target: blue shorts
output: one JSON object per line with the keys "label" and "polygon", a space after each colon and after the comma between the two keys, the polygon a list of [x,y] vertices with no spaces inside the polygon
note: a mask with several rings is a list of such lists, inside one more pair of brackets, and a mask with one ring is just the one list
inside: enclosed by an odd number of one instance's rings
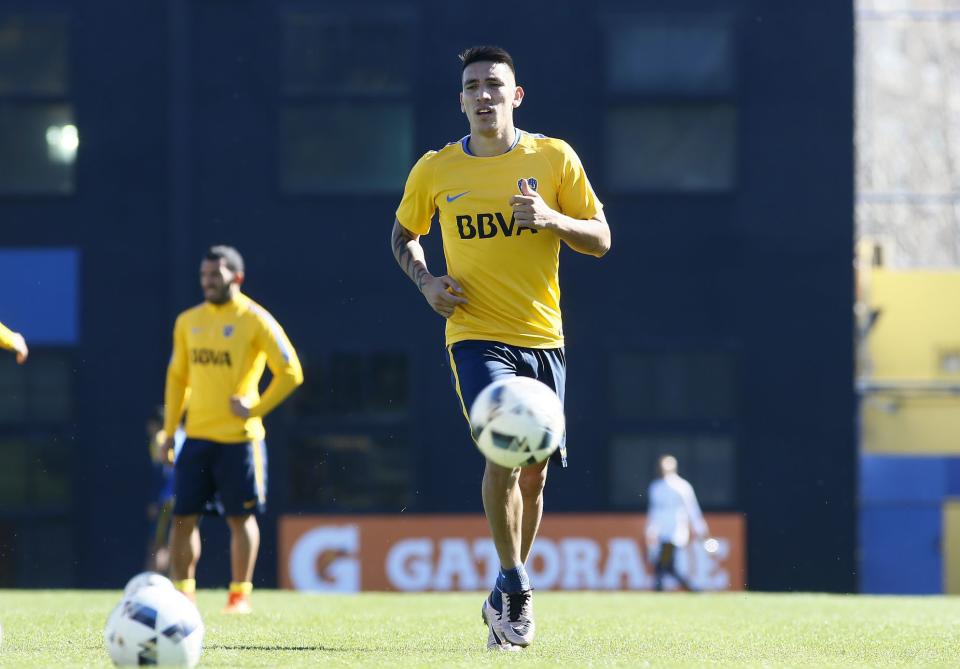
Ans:
{"label": "blue shorts", "polygon": [[174,515],[199,515],[208,508],[211,501],[218,497],[226,516],[240,516],[264,511],[266,502],[267,460],[265,441],[228,444],[190,438],[187,439],[176,460],[175,467],[174,488],[175,496]]}
{"label": "blue shorts", "polygon": [[[461,402],[462,409],[469,422],[469,410],[476,398],[484,388],[495,380],[510,376],[522,376],[536,379],[555,391],[562,403],[564,399],[566,368],[564,348],[544,349],[534,349],[519,347],[491,341],[468,340],[458,342],[449,347],[449,353],[453,383]],[[562,467],[567,467],[566,435],[551,458]]]}

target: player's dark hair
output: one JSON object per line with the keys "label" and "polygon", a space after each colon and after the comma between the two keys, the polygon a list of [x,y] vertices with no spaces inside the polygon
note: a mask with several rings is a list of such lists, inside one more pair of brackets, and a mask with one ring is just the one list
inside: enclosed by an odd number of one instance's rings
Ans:
{"label": "player's dark hair", "polygon": [[223,261],[228,269],[235,273],[240,273],[244,272],[244,262],[240,253],[233,247],[225,245],[216,245],[210,247],[205,254],[205,259],[215,261]]}
{"label": "player's dark hair", "polygon": [[485,62],[502,63],[507,65],[516,77],[516,71],[512,57],[507,51],[500,47],[486,45],[488,46],[477,46],[469,48],[458,55],[462,63],[462,71],[471,64],[477,62]]}

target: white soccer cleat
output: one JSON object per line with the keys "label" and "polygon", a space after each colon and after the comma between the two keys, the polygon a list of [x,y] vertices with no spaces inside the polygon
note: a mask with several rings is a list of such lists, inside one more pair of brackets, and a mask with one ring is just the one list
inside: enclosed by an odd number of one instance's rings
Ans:
{"label": "white soccer cleat", "polygon": [[499,629],[500,613],[496,611],[490,603],[489,598],[485,598],[482,610],[482,615],[484,623],[488,626],[487,650],[498,652],[513,652],[522,651],[521,647],[513,644],[506,640],[503,634]]}
{"label": "white soccer cleat", "polygon": [[521,647],[526,647],[533,641],[535,632],[535,624],[533,616],[532,599],[532,590],[527,590],[520,593],[502,593],[503,612],[500,616],[499,630],[507,641]]}

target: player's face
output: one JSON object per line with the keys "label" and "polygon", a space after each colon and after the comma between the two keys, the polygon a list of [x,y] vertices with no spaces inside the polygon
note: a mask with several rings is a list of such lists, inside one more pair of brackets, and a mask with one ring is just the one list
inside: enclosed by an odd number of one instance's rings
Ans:
{"label": "player's face", "polygon": [[519,106],[523,98],[524,92],[522,88],[516,85],[514,74],[505,63],[475,62],[465,68],[462,76],[461,109],[467,115],[472,133],[489,135],[512,126],[513,116],[513,109]]}
{"label": "player's face", "polygon": [[231,295],[232,285],[238,285],[238,275],[230,270],[226,265],[224,260],[212,260],[204,259],[201,264],[200,271],[200,281],[205,300],[214,304],[222,304],[227,302]]}

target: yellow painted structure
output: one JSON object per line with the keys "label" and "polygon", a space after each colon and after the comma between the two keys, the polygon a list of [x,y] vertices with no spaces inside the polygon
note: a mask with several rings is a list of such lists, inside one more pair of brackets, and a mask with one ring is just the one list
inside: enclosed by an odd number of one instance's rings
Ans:
{"label": "yellow painted structure", "polygon": [[953,498],[946,500],[943,506],[943,531],[942,535],[943,557],[943,573],[944,593],[949,594],[960,594],[960,499]]}
{"label": "yellow painted structure", "polygon": [[903,271],[870,268],[867,276],[861,275],[859,290],[862,303],[879,314],[863,345],[859,383],[865,392],[861,408],[864,451],[869,453],[938,454],[960,454],[960,272],[915,270]]}

